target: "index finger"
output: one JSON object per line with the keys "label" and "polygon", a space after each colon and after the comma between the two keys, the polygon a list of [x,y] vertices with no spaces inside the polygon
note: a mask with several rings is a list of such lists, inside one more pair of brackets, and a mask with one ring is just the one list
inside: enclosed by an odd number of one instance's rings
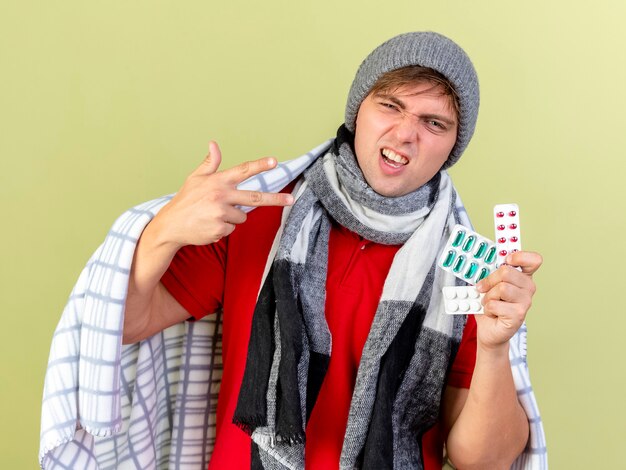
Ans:
{"label": "index finger", "polygon": [[533,281],[531,277],[521,272],[512,266],[511,265],[503,264],[498,269],[482,280],[475,286],[479,293],[486,293],[502,282],[522,289],[532,289]]}
{"label": "index finger", "polygon": [[[487,292],[500,282],[508,282],[522,288],[528,287],[533,283],[531,275],[538,270],[542,262],[542,257],[537,253],[520,251],[509,254],[505,259],[505,264],[501,265],[499,268],[477,284],[476,287],[479,292]],[[521,272],[513,267],[518,265],[521,269]]]}
{"label": "index finger", "polygon": [[243,190],[236,190],[232,198],[231,202],[239,206],[244,207],[276,206],[288,206],[294,204],[294,197],[290,194],[281,192],[277,193]]}
{"label": "index finger", "polygon": [[505,259],[506,264],[520,267],[523,273],[528,274],[533,274],[539,269],[542,264],[543,260],[539,253],[526,251],[517,251],[519,252],[510,253]]}
{"label": "index finger", "polygon": [[256,160],[245,162],[227,170],[222,171],[221,174],[229,184],[237,185],[247,179],[258,174],[276,167],[277,163],[276,159],[272,157],[267,157]]}

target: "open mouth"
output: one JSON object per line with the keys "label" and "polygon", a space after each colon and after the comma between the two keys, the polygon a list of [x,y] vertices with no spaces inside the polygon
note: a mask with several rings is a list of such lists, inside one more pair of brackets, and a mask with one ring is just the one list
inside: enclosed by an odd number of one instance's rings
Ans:
{"label": "open mouth", "polygon": [[381,155],[385,163],[394,168],[399,168],[409,163],[409,160],[405,157],[396,153],[389,149],[385,148],[381,150]]}

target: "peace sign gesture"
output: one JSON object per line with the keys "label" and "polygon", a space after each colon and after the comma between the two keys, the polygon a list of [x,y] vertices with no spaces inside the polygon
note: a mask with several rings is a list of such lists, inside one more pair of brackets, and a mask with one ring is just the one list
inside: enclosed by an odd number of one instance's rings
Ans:
{"label": "peace sign gesture", "polygon": [[285,206],[293,204],[293,198],[290,194],[240,190],[236,186],[250,177],[277,166],[277,160],[271,157],[243,163],[228,170],[218,171],[221,160],[221,152],[216,142],[210,141],[209,152],[200,166],[187,177],[182,187],[169,203],[158,213],[155,219],[161,229],[160,234],[164,242],[180,247],[187,245],[203,245],[213,243],[230,234],[238,224],[245,222],[247,215],[237,206]]}

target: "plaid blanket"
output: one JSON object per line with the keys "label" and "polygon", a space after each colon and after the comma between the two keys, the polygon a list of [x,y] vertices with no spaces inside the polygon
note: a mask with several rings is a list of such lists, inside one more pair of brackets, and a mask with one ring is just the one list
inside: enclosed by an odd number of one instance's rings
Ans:
{"label": "plaid blanket", "polygon": [[[136,244],[145,226],[170,199],[169,195],[139,205],[127,211],[116,220],[101,246],[92,255],[73,289],[53,336],[43,392],[39,460],[42,469],[206,469],[215,439],[215,414],[221,376],[221,312],[198,321],[177,324],[137,344],[122,346],[123,313],[132,259]],[[513,469],[547,469],[547,456],[542,423],[530,382],[526,361],[526,330],[525,326],[511,339],[510,359],[519,398],[528,416],[531,428],[531,438],[527,450],[514,464]],[[301,174],[306,167],[329,148],[329,140],[295,160],[279,164],[277,168],[242,183],[241,189],[278,191]]]}

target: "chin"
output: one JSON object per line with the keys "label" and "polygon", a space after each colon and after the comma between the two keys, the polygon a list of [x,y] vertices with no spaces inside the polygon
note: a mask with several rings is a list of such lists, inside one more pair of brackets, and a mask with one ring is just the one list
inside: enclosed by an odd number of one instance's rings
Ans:
{"label": "chin", "polygon": [[368,185],[378,194],[384,197],[399,197],[410,193],[418,188],[399,186],[400,180],[390,181],[383,177],[379,177],[377,174],[376,177],[371,177],[364,173],[364,178]]}
{"label": "chin", "polygon": [[383,188],[377,187],[370,185],[375,192],[382,196],[387,197],[398,197],[403,196],[411,192],[410,190],[405,190],[398,188],[389,188],[381,187]]}

